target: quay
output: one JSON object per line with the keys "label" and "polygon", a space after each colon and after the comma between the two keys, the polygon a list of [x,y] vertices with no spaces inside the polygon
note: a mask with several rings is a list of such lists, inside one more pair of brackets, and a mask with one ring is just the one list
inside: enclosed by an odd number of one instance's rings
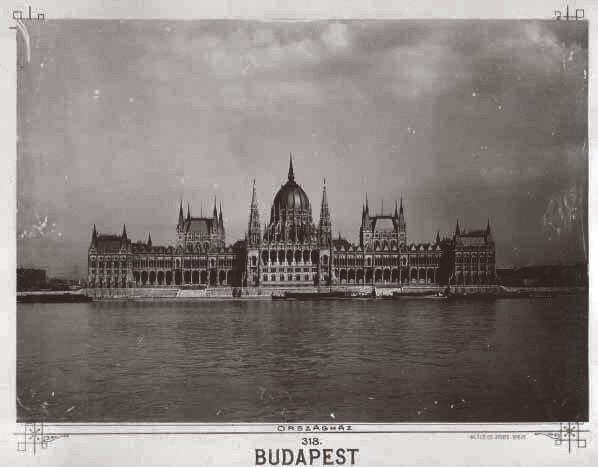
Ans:
{"label": "quay", "polygon": [[[245,287],[185,288],[161,287],[101,289],[97,288],[84,289],[83,293],[94,301],[129,300],[141,301],[152,300],[174,300],[179,301],[198,300],[272,300],[273,296],[281,296],[287,293],[301,295],[313,294],[315,299],[320,295],[324,297],[336,294],[354,294],[355,298],[363,299],[367,294],[371,299],[406,298],[421,298],[441,295],[446,292],[446,287],[440,286],[406,286],[402,287],[390,286],[337,286],[335,287],[288,287],[284,288],[262,287]],[[483,297],[548,297],[556,295],[586,293],[587,289],[583,287],[515,287],[493,286],[450,286],[450,296],[466,298]]]}
{"label": "quay", "polygon": [[366,294],[371,295],[374,288],[376,292],[376,298],[392,297],[395,292],[415,291],[422,295],[436,293],[444,289],[437,286],[406,287],[352,286],[323,286],[321,287],[242,287],[187,288],[165,287],[115,288],[109,289],[91,288],[86,290],[86,294],[95,301],[114,300],[201,300],[271,300],[273,296],[281,296],[286,293],[295,294],[309,294],[325,296],[347,292],[362,295]]}

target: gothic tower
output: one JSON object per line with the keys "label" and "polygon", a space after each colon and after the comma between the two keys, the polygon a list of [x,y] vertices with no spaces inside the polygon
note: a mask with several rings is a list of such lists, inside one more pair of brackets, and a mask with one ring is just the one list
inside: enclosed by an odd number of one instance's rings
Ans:
{"label": "gothic tower", "polygon": [[212,222],[213,233],[217,233],[218,231],[218,217],[217,206],[216,197],[214,198],[213,217],[213,224]]}
{"label": "gothic tower", "polygon": [[372,230],[371,220],[370,218],[368,200],[367,194],[366,192],[365,202],[365,206],[362,207],[362,222],[360,228],[360,247],[365,249],[370,247],[371,242]]}
{"label": "gothic tower", "polygon": [[185,224],[182,205],[182,201],[181,200],[180,204],[178,220],[176,230],[176,245],[180,245],[184,244]]}
{"label": "gothic tower", "polygon": [[97,236],[96,225],[94,224],[92,235],[92,241],[91,239],[90,249],[96,249],[97,247]]}
{"label": "gothic tower", "polygon": [[259,245],[261,242],[261,230],[259,212],[257,201],[257,197],[255,183],[255,178],[253,181],[253,188],[250,209],[248,228],[247,241],[248,245]]}
{"label": "gothic tower", "polygon": [[319,226],[319,241],[322,246],[330,247],[332,238],[330,213],[328,205],[326,188],[325,179],[323,187]]}
{"label": "gothic tower", "polygon": [[403,202],[402,196],[401,194],[399,213],[398,217],[399,245],[406,245],[407,243],[406,223],[404,215]]}
{"label": "gothic tower", "polygon": [[321,285],[329,285],[332,271],[332,230],[330,212],[327,198],[326,183],[324,178],[320,215],[318,234],[319,248],[319,252],[320,258],[318,272],[318,283]]}
{"label": "gothic tower", "polygon": [[259,286],[261,269],[260,264],[261,229],[258,204],[255,184],[255,180],[253,180],[252,198],[251,199],[248,227],[246,239],[247,243],[246,268],[245,274],[247,286]]}

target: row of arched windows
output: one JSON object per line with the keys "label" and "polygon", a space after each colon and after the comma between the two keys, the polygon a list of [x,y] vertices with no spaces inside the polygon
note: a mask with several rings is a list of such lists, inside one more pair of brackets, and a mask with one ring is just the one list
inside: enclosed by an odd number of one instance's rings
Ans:
{"label": "row of arched windows", "polygon": [[[262,264],[266,265],[274,263],[281,264],[285,263],[288,264],[306,263],[319,264],[319,252],[316,250],[263,250],[261,256]],[[328,256],[324,255],[322,258],[323,264],[328,264]]]}
{"label": "row of arched windows", "polygon": [[312,280],[308,274],[302,275],[289,275],[281,274],[277,280],[277,275],[271,274],[273,275],[264,274],[262,279],[266,282],[270,281],[272,282],[281,281],[307,281]]}
{"label": "row of arched windows", "polygon": [[106,269],[110,269],[127,268],[127,264],[126,261],[98,261],[92,260],[90,263],[91,268],[95,268],[97,267],[101,269],[106,268]]}

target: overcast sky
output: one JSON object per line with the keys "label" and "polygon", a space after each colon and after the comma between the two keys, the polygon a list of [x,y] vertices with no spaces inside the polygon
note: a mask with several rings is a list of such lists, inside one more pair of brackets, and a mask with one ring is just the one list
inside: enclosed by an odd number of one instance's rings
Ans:
{"label": "overcast sky", "polygon": [[228,244],[242,237],[247,227],[251,180],[255,177],[263,222],[269,220],[270,204],[278,187],[286,181],[289,152],[293,153],[296,177],[312,201],[314,221],[318,220],[322,181],[326,177],[334,232],[356,242],[366,191],[373,211],[389,211],[403,194],[409,242],[430,242],[437,234],[452,235],[457,217],[463,228],[483,228],[490,217],[497,245],[497,265],[569,263],[585,259],[579,219],[586,219],[587,163],[587,23],[515,21],[335,21],[305,22],[187,21],[98,21],[50,20],[41,25],[29,25],[32,46],[30,63],[20,41],[18,85],[18,265],[47,267],[51,275],[75,274],[84,278],[93,223],[102,233],[120,233],[125,222],[130,238],[145,240],[150,231],[155,245],[173,243],[180,199],[191,203],[192,216],[212,210],[215,196],[222,205]]}

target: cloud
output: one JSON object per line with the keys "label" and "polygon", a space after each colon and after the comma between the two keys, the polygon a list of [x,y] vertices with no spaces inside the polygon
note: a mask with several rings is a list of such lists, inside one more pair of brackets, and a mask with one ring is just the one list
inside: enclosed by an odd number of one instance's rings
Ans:
{"label": "cloud", "polygon": [[436,95],[456,86],[468,75],[466,67],[462,65],[463,59],[445,44],[434,42],[425,42],[413,47],[400,47],[388,53],[388,60],[383,60],[382,65],[393,90],[398,98],[408,98],[415,99],[425,95],[432,94]]}
{"label": "cloud", "polygon": [[521,79],[520,85],[538,87],[554,80],[556,73],[568,72],[560,78],[564,84],[582,80],[587,66],[587,52],[580,41],[575,38],[562,38],[557,34],[552,23],[522,21],[513,23],[497,22],[473,23],[462,25],[449,25],[445,27],[419,27],[405,34],[389,39],[382,46],[372,47],[372,54],[378,54],[375,69],[381,80],[390,83],[398,98],[417,98],[427,94],[438,95],[462,85],[466,85],[490,92],[504,91],[503,87]]}
{"label": "cloud", "polygon": [[248,22],[237,24],[235,28],[229,29],[223,28],[217,32],[206,32],[199,28],[189,34],[171,34],[167,44],[156,44],[157,48],[177,54],[176,62],[186,63],[198,70],[206,68],[210,74],[223,78],[235,78],[251,76],[259,73],[280,72],[290,73],[305,66],[314,65],[332,55],[349,51],[351,41],[348,26],[343,23],[314,23],[297,33],[292,33],[298,28],[289,23]]}
{"label": "cloud", "polygon": [[195,108],[256,112],[275,117],[288,111],[289,105],[312,106],[324,106],[331,102],[342,100],[361,101],[364,95],[348,76],[340,80],[338,72],[330,75],[319,74],[318,70],[335,61],[350,60],[353,45],[351,29],[345,23],[337,22],[289,23],[263,22],[240,22],[217,28],[192,26],[170,33],[165,37],[150,37],[146,45],[147,50],[138,69],[140,78],[153,88],[157,83],[163,87],[152,94],[154,99],[171,100],[173,88],[185,93],[186,101]]}

